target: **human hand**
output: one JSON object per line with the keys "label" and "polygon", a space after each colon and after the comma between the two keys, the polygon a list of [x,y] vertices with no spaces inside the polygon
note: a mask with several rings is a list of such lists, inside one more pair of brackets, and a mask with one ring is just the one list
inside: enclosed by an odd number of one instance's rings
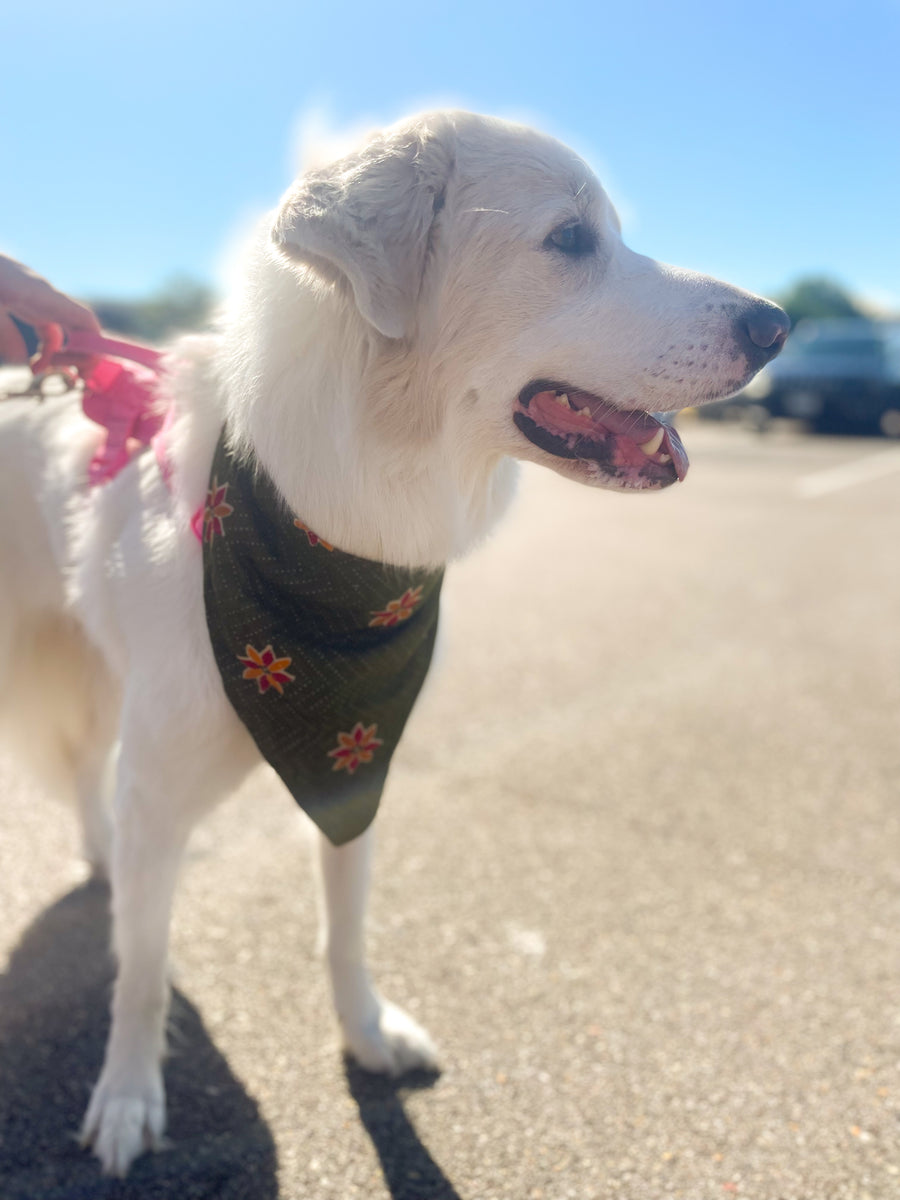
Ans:
{"label": "human hand", "polygon": [[36,328],[46,353],[47,348],[58,349],[62,343],[64,330],[100,332],[99,323],[90,309],[58,291],[47,281],[25,266],[0,254],[0,364],[26,364],[30,360],[24,338],[11,317]]}

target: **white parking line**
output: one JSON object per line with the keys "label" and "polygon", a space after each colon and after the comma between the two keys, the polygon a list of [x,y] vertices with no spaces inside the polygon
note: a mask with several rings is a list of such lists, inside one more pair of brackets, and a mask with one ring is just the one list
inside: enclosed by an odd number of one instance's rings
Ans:
{"label": "white parking line", "polygon": [[796,483],[796,494],[805,499],[813,499],[885,476],[900,471],[900,448],[892,447],[834,467],[804,475]]}

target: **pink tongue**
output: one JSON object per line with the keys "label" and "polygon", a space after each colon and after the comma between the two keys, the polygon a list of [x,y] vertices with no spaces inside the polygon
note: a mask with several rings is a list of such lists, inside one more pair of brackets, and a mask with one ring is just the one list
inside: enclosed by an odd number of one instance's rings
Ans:
{"label": "pink tongue", "polygon": [[661,449],[670,455],[679,481],[683,481],[687,473],[689,465],[689,458],[678,433],[674,427],[667,425],[663,427],[665,431]]}
{"label": "pink tongue", "polygon": [[569,402],[576,408],[587,406],[591,408],[593,419],[611,433],[627,437],[639,444],[648,441],[654,434],[662,423],[650,414],[640,411],[624,411],[605,404],[598,406],[597,401],[589,402],[588,397],[581,393],[572,393]]}
{"label": "pink tongue", "polygon": [[[660,427],[661,422],[649,414],[641,411],[624,411],[615,408],[583,393],[573,392],[568,394],[569,405],[559,404],[556,393],[548,390],[537,394],[530,401],[529,408],[542,416],[550,426],[564,431],[586,433],[600,425],[604,432],[627,437],[638,444],[648,441]],[[587,408],[591,415],[581,415],[578,410]]]}
{"label": "pink tongue", "polygon": [[[583,393],[569,392],[571,410],[557,403],[555,392],[547,391],[534,396],[529,404],[546,418],[551,426],[588,436],[598,425],[606,432],[618,437],[627,438],[637,446],[649,441],[661,427],[664,435],[658,451],[669,455],[679,480],[684,480],[689,464],[688,456],[676,430],[648,413],[617,409]],[[593,415],[589,418],[579,415],[577,409],[588,407]]]}

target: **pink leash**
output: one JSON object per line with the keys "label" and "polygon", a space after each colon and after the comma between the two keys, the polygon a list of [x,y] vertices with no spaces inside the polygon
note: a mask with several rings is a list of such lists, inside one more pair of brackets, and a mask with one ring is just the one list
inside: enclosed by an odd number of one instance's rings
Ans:
{"label": "pink leash", "polygon": [[[85,331],[68,333],[64,347],[49,347],[34,366],[36,371],[49,365],[74,367],[84,382],[82,402],[85,415],[107,431],[89,466],[89,484],[96,487],[114,478],[142,448],[152,445],[163,479],[172,490],[172,468],[165,441],[174,421],[174,407],[170,404],[164,406],[160,397],[162,382],[162,353],[149,347]],[[190,520],[193,532],[201,540],[205,507],[201,506]]]}

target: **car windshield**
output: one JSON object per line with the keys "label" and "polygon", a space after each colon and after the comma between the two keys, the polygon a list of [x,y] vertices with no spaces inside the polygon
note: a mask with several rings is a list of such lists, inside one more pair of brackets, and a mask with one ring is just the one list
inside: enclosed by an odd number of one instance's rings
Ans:
{"label": "car windshield", "polygon": [[859,358],[869,360],[881,361],[884,356],[884,346],[880,338],[874,337],[862,337],[830,336],[826,334],[820,334],[807,339],[798,338],[794,341],[789,341],[786,350],[793,357],[834,358]]}

